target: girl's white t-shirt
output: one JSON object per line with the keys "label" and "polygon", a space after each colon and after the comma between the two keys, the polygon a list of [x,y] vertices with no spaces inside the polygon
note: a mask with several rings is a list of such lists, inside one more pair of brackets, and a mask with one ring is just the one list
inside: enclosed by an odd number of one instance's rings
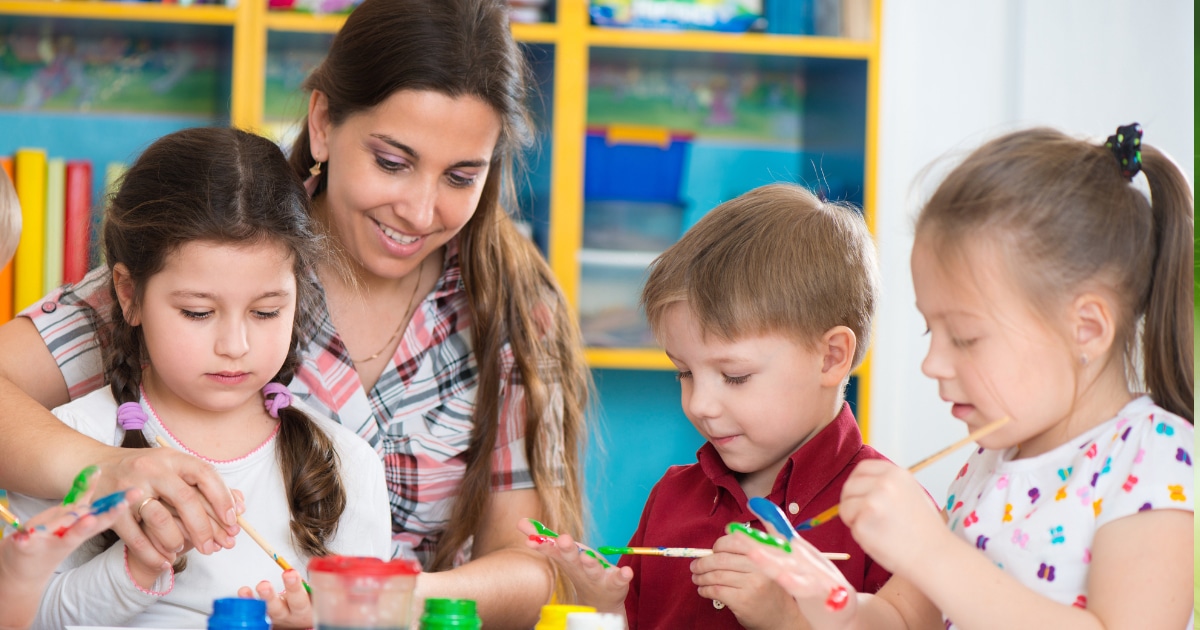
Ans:
{"label": "girl's white t-shirt", "polygon": [[1145,510],[1164,508],[1194,512],[1193,425],[1156,405],[1144,395],[1130,402],[1112,419],[1052,451],[1030,458],[1012,460],[1017,449],[995,450],[976,449],[950,487],[946,507],[950,528],[1024,585],[1060,603],[1086,607],[1091,548],[1096,532],[1109,522]]}
{"label": "girl's white t-shirt", "polygon": [[[167,571],[150,591],[139,588],[126,573],[124,545],[121,541],[106,549],[87,542],[60,566],[44,595],[35,628],[62,628],[69,625],[193,628],[205,628],[215,599],[236,596],[239,586],[252,587],[264,580],[271,582],[277,592],[283,592],[282,569],[244,531],[237,536],[235,547],[206,556],[194,551],[188,553],[187,569],[174,577]],[[346,507],[328,547],[334,554],[388,558],[390,551],[390,510],[381,459],[365,441],[340,424],[325,418],[295,398],[292,403],[307,413],[330,438],[338,455],[341,480],[347,496]],[[306,578],[309,557],[294,546],[290,530],[290,512],[276,452],[277,433],[252,452],[233,461],[209,461],[230,488],[243,491],[247,508],[242,517],[290,564]],[[53,411],[65,424],[103,443],[118,445],[125,435],[116,420],[117,407],[109,388],[102,388]],[[152,446],[160,435],[177,449],[188,450],[170,434],[143,399],[142,406],[149,418],[142,431]],[[12,509],[23,521],[57,503],[10,493]]]}

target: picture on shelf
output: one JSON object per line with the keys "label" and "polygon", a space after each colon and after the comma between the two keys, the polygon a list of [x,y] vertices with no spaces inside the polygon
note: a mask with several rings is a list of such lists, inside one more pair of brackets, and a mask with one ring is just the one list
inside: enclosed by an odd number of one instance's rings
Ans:
{"label": "picture on shelf", "polygon": [[594,61],[589,74],[587,101],[588,125],[630,124],[655,125],[692,133],[704,139],[746,141],[769,144],[797,144],[801,135],[806,86],[803,76],[796,73],[751,67],[739,67],[732,73],[715,58],[713,64],[641,64],[637,58],[628,56],[620,59]]}
{"label": "picture on shelf", "polygon": [[16,111],[177,114],[216,117],[214,93],[226,93],[228,59],[222,43],[198,40],[189,41],[163,37],[125,36],[109,33],[86,34],[57,29],[51,21],[0,33],[0,109]]}

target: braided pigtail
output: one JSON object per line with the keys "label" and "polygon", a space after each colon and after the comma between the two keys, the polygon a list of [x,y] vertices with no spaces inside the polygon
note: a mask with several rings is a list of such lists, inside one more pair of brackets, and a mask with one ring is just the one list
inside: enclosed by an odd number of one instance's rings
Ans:
{"label": "braided pigtail", "polygon": [[271,414],[279,419],[280,425],[277,441],[278,464],[282,473],[291,516],[291,532],[297,547],[312,557],[328,555],[327,543],[336,531],[338,523],[346,507],[346,493],[339,474],[339,460],[331,439],[306,413],[290,405],[292,395],[283,384],[291,380],[299,360],[299,337],[294,335],[291,349],[280,372],[264,389],[264,403]]}

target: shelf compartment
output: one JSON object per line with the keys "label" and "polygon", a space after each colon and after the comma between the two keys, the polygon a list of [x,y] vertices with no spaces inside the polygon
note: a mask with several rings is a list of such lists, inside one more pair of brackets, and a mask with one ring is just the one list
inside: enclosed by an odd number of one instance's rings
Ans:
{"label": "shelf compartment", "polygon": [[586,30],[586,38],[589,45],[603,47],[733,53],[847,59],[872,59],[877,53],[877,48],[872,42],[828,37],[781,35],[754,33],[728,33],[701,31],[685,31],[626,29],[591,27]]}
{"label": "shelf compartment", "polygon": [[[301,12],[285,11],[268,11],[264,20],[268,30],[277,32],[320,33],[335,34],[347,20],[347,14],[330,14],[320,15]],[[554,43],[559,37],[557,25],[550,23],[531,24],[527,23],[513,23],[511,26],[514,38],[519,42],[536,43]]]}
{"label": "shelf compartment", "polygon": [[190,7],[154,3],[96,2],[54,2],[38,0],[10,1],[0,1],[0,14],[16,16],[51,17],[77,19],[190,24],[232,25],[237,21],[238,9],[222,6],[211,5]]}

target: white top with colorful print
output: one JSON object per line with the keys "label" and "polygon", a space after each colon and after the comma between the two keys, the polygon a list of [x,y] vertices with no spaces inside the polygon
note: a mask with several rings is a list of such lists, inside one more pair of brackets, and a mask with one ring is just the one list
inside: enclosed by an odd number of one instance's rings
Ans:
{"label": "white top with colorful print", "polygon": [[[946,508],[951,529],[1021,583],[1055,601],[1087,608],[1087,581],[1093,539],[1099,529],[1111,521],[1148,509],[1175,509],[1193,512],[1193,462],[1194,428],[1189,422],[1155,405],[1146,395],[1130,401],[1114,418],[1048,453],[1025,459],[1011,459],[1018,449],[994,450],[979,449],[969,458],[950,487]],[[955,626],[947,619],[947,629]]]}

